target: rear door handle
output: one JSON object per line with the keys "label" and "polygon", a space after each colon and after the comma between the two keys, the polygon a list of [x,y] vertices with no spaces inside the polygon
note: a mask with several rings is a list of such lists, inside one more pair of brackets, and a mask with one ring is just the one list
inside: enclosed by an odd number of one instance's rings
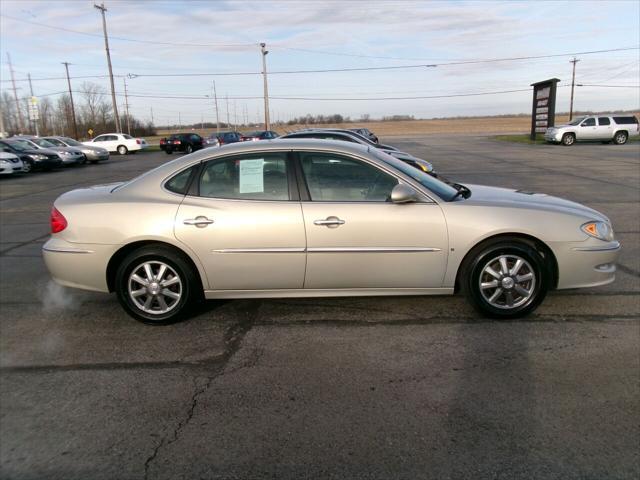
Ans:
{"label": "rear door handle", "polygon": [[214,220],[210,220],[205,216],[198,216],[194,219],[187,219],[183,221],[183,224],[188,225],[196,226],[198,228],[204,228],[208,225],[214,223]]}
{"label": "rear door handle", "polygon": [[345,221],[335,216],[330,216],[325,219],[319,219],[314,221],[314,224],[318,226],[325,226],[329,228],[336,228],[341,225],[345,224]]}

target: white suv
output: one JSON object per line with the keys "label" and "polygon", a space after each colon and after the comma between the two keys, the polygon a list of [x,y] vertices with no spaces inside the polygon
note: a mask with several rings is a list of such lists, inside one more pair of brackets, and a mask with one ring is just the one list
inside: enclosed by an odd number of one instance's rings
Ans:
{"label": "white suv", "polygon": [[136,138],[126,134],[115,133],[101,135],[89,141],[83,142],[81,143],[92,146],[99,146],[104,148],[111,152],[118,152],[121,156],[131,152],[133,153],[148,147],[148,145],[144,139]]}
{"label": "white suv", "polygon": [[603,114],[578,117],[568,124],[549,128],[545,133],[544,137],[547,142],[560,143],[567,146],[573,145],[577,141],[600,141],[603,143],[609,143],[612,141],[616,144],[621,145],[626,143],[629,138],[640,134],[638,119],[632,115],[610,114]]}

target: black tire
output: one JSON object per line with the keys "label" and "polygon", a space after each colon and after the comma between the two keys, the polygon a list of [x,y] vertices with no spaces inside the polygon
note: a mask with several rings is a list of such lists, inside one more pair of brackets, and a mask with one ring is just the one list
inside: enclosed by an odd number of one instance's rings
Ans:
{"label": "black tire", "polygon": [[185,153],[188,154],[192,153],[193,152],[193,148],[191,144],[187,144],[185,148]]}
{"label": "black tire", "polygon": [[[478,312],[487,317],[497,319],[510,319],[523,317],[534,311],[544,299],[551,283],[551,270],[544,258],[531,244],[517,239],[500,239],[496,241],[481,245],[469,254],[462,271],[461,286],[464,294]],[[529,297],[522,296],[512,287],[503,288],[503,280],[498,280],[486,273],[487,266],[491,266],[502,256],[513,260],[517,258],[525,261],[520,269],[527,274],[532,273],[534,278],[528,285],[531,293]],[[498,284],[498,288],[481,288],[481,282],[489,283],[494,281]],[[498,290],[502,292],[492,304],[484,295],[493,296]],[[509,275],[504,276],[513,280],[520,275]],[[508,294],[514,306],[508,307]],[[507,264],[509,270],[513,268],[515,262]],[[501,306],[497,306],[500,302],[501,298],[505,298]],[[501,271],[493,269],[495,273],[502,275]],[[526,290],[527,281],[517,286],[525,285]]]}
{"label": "black tire", "polygon": [[[194,308],[203,299],[203,291],[197,273],[184,255],[179,252],[163,246],[148,246],[136,250],[127,255],[117,269],[115,281],[115,288],[119,302],[126,312],[135,319],[150,325],[164,325],[173,323],[187,318]],[[171,309],[164,313],[148,313],[135,303],[129,291],[130,276],[134,270],[139,270],[145,262],[165,264],[168,268],[164,271],[169,272],[171,268],[180,281],[180,285],[174,285],[170,288],[179,288],[180,298],[173,304],[167,304]],[[152,300],[149,307],[153,310],[153,305],[157,305],[158,309],[162,308],[157,300]],[[153,295],[141,294],[140,301],[144,300]],[[168,288],[156,285],[155,288],[163,291]],[[152,266],[152,273],[157,275],[158,269],[154,271]],[[138,284],[134,280],[132,285]],[[143,291],[144,286],[139,285]],[[174,276],[169,273],[165,274]]]}
{"label": "black tire", "polygon": [[614,134],[613,141],[616,145],[622,145],[626,143],[628,139],[628,135],[627,132],[623,131],[619,131]]}
{"label": "black tire", "polygon": [[122,155],[126,155],[128,153],[128,149],[126,146],[122,145],[121,145],[117,147],[117,150],[118,154]]}
{"label": "black tire", "polygon": [[173,153],[174,152],[170,149],[166,149],[165,152],[165,153],[169,155]]}
{"label": "black tire", "polygon": [[561,142],[564,146],[570,146],[574,144],[576,139],[575,134],[571,133],[567,133],[563,135]]}
{"label": "black tire", "polygon": [[31,163],[26,161],[23,161],[23,172],[25,173],[29,173],[33,171],[33,167]]}

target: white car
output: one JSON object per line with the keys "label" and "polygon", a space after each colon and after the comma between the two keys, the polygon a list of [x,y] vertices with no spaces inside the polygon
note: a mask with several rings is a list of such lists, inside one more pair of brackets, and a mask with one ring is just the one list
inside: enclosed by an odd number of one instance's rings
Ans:
{"label": "white car", "polygon": [[599,141],[603,143],[608,143],[612,142],[619,145],[625,144],[630,137],[634,137],[640,135],[640,128],[638,120],[634,115],[610,114],[601,114],[578,117],[568,124],[549,128],[544,135],[546,141],[552,143],[561,143],[566,146],[570,146],[579,141]]}
{"label": "white car", "polygon": [[11,153],[4,152],[0,152],[0,175],[5,175],[17,173],[20,173],[24,171],[24,165],[21,159],[15,155]]}
{"label": "white car", "polygon": [[135,152],[148,147],[147,142],[141,138],[135,138],[127,134],[117,133],[110,133],[101,135],[89,141],[83,143],[86,145],[103,147],[110,152],[116,152],[122,155],[124,155],[130,152]]}

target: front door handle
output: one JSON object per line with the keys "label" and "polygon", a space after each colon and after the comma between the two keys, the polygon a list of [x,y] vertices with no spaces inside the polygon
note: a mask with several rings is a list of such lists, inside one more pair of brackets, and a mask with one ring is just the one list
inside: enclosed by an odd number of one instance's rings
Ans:
{"label": "front door handle", "polygon": [[198,228],[204,228],[208,225],[214,223],[214,220],[210,220],[205,216],[198,216],[194,219],[187,219],[183,221],[183,224],[188,225],[196,226]]}
{"label": "front door handle", "polygon": [[325,219],[319,219],[314,221],[314,224],[318,226],[325,226],[329,228],[336,228],[341,225],[345,224],[345,221],[335,216],[330,216]]}

